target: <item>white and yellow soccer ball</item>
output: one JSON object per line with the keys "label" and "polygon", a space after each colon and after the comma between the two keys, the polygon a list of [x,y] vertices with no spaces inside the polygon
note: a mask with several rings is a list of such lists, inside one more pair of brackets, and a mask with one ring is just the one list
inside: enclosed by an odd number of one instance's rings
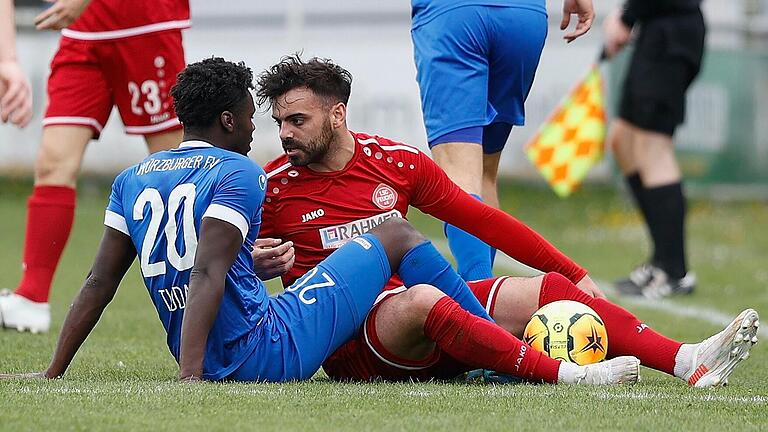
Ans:
{"label": "white and yellow soccer ball", "polygon": [[547,304],[534,313],[525,330],[523,340],[535,349],[544,353],[551,358],[576,363],[580,365],[595,363],[604,360],[607,354],[608,342],[607,332],[603,321],[593,309],[581,303],[568,300],[561,300]]}

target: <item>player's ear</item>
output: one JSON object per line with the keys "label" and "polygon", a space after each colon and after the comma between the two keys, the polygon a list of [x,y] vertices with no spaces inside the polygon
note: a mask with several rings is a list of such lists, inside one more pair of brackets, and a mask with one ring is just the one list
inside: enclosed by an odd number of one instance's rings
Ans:
{"label": "player's ear", "polygon": [[346,121],[347,109],[346,105],[344,103],[340,102],[332,107],[331,112],[331,120],[333,128],[338,128],[344,125]]}
{"label": "player's ear", "polygon": [[220,115],[219,121],[222,127],[229,132],[233,132],[235,128],[235,117],[233,113],[229,111],[223,111]]}

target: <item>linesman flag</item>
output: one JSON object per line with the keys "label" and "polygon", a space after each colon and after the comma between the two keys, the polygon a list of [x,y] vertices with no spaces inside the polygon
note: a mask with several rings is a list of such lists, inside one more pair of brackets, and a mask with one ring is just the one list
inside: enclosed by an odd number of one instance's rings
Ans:
{"label": "linesman flag", "polygon": [[606,119],[604,107],[603,80],[597,63],[587,75],[559,104],[525,147],[525,153],[551,186],[557,195],[563,198],[568,197],[579,185],[593,165],[602,158],[606,129]]}

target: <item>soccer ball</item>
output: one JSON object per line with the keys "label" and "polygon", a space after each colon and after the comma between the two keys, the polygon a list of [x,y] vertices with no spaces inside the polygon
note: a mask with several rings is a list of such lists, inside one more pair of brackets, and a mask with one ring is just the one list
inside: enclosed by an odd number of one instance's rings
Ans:
{"label": "soccer ball", "polygon": [[546,305],[535,312],[525,329],[523,340],[537,350],[554,359],[576,363],[581,365],[599,362],[605,359],[608,346],[608,341],[606,329],[602,320],[593,309],[581,303],[568,300],[560,300]]}

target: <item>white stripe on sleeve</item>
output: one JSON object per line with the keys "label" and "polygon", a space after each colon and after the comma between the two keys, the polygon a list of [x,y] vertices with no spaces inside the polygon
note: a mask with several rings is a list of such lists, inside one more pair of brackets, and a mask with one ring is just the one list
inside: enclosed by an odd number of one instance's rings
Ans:
{"label": "white stripe on sleeve", "polygon": [[123,216],[109,210],[105,211],[104,225],[110,227],[130,236],[125,219]]}
{"label": "white stripe on sleeve", "polygon": [[243,239],[245,239],[249,230],[249,223],[243,215],[235,210],[219,204],[211,204],[203,215],[203,218],[210,217],[227,222],[238,228],[241,232]]}

